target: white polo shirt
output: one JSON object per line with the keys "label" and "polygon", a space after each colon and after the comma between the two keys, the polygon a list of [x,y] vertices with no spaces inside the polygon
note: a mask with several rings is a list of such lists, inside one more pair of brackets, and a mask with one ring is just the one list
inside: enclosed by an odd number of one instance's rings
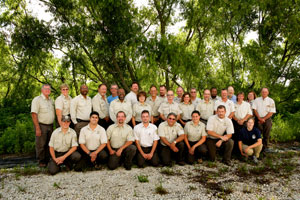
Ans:
{"label": "white polo shirt", "polygon": [[98,147],[102,144],[108,143],[107,142],[107,136],[104,128],[98,125],[97,126],[93,131],[90,127],[90,124],[88,124],[88,125],[82,128],[80,132],[79,139],[79,144],[84,144],[88,149],[92,151],[97,150]]}
{"label": "white polo shirt", "polygon": [[[227,135],[228,134],[234,134],[234,130],[232,121],[228,118],[226,117],[222,119],[217,116],[218,115],[214,115],[210,117],[209,118],[207,124],[207,131],[213,131],[217,134],[221,136],[223,136],[226,130]],[[208,136],[209,138],[216,139],[218,139],[214,137],[209,135]]]}
{"label": "white polo shirt", "polygon": [[232,112],[236,112],[235,111],[234,103],[230,100],[228,98],[226,102],[225,102],[221,99],[216,101],[214,107],[214,109],[216,112],[219,105],[224,105],[226,109],[226,113],[225,116],[228,117]]}
{"label": "white polo shirt", "polygon": [[253,115],[253,114],[250,104],[247,102],[243,101],[240,105],[238,102],[235,104],[235,117],[239,120],[243,119],[247,114],[252,115]]}
{"label": "white polo shirt", "polygon": [[89,120],[90,116],[90,114],[92,111],[92,101],[90,97],[88,96],[87,95],[85,99],[81,94],[72,99],[71,101],[70,110],[71,118],[74,124],[77,124],[77,122],[76,118],[83,120]]}
{"label": "white polo shirt", "polygon": [[158,135],[157,134],[157,127],[153,124],[149,123],[147,127],[146,128],[142,122],[134,127],[134,134],[135,140],[138,140],[141,146],[144,147],[151,147],[153,146],[153,142],[160,139]]}
{"label": "white polo shirt", "polygon": [[267,97],[264,99],[261,97],[257,98],[254,100],[252,108],[256,110],[258,113],[260,117],[265,117],[269,112],[276,113],[276,109],[274,100],[268,97]]}

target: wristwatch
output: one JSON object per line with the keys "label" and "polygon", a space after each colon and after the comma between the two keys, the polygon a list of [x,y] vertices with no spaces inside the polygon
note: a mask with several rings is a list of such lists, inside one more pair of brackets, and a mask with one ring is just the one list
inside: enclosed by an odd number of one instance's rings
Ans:
{"label": "wristwatch", "polygon": [[177,143],[175,139],[174,144],[176,144]]}

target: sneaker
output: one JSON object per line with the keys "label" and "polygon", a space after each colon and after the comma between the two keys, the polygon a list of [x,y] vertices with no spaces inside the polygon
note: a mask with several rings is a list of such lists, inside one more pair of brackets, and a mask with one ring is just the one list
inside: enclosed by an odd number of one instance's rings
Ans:
{"label": "sneaker", "polygon": [[266,153],[272,153],[273,151],[269,148],[265,148],[264,151]]}
{"label": "sneaker", "polygon": [[258,160],[256,156],[252,156],[253,161],[256,165],[258,162]]}

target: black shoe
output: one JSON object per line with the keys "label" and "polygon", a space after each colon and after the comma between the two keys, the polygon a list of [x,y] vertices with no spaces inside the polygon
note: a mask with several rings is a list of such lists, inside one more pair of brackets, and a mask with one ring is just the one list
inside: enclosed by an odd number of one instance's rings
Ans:
{"label": "black shoe", "polygon": [[131,170],[131,165],[124,165],[125,169],[127,170]]}
{"label": "black shoe", "polygon": [[181,166],[184,166],[185,164],[185,162],[183,161],[178,161],[177,164]]}
{"label": "black shoe", "polygon": [[225,160],[227,161],[223,161],[224,164],[228,166],[232,166],[232,164],[230,160]]}

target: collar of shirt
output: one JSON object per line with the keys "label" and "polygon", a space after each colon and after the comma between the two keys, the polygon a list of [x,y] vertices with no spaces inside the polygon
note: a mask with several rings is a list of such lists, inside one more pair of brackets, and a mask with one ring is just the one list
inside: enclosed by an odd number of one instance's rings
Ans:
{"label": "collar of shirt", "polygon": [[96,128],[93,130],[92,129],[90,126],[90,122],[88,125],[88,129],[91,131],[96,131],[101,127],[97,124]]}
{"label": "collar of shirt", "polygon": [[62,94],[60,96],[64,99],[70,99],[70,98],[69,94],[67,97]]}
{"label": "collar of shirt", "polygon": [[222,119],[218,117],[220,116],[216,115],[218,120],[221,122],[224,122],[225,121],[225,117]]}
{"label": "collar of shirt", "polygon": [[50,97],[48,97],[48,99],[46,97],[44,94],[41,94],[41,97],[44,99],[42,100],[50,100]]}
{"label": "collar of shirt", "polygon": [[63,134],[66,134],[70,133],[70,129],[69,127],[66,133],[65,133],[62,131],[62,127],[59,127],[59,132]]}
{"label": "collar of shirt", "polygon": [[127,102],[124,98],[123,102],[119,101],[121,100],[119,99],[114,100],[117,101],[121,103],[126,103]]}
{"label": "collar of shirt", "polygon": [[191,120],[191,125],[195,127],[200,126],[200,122],[199,120],[198,124],[196,124],[192,121]]}
{"label": "collar of shirt", "polygon": [[79,97],[83,99],[89,99],[89,96],[87,94],[86,98],[83,98],[85,97],[81,94],[78,96],[81,96]]}

